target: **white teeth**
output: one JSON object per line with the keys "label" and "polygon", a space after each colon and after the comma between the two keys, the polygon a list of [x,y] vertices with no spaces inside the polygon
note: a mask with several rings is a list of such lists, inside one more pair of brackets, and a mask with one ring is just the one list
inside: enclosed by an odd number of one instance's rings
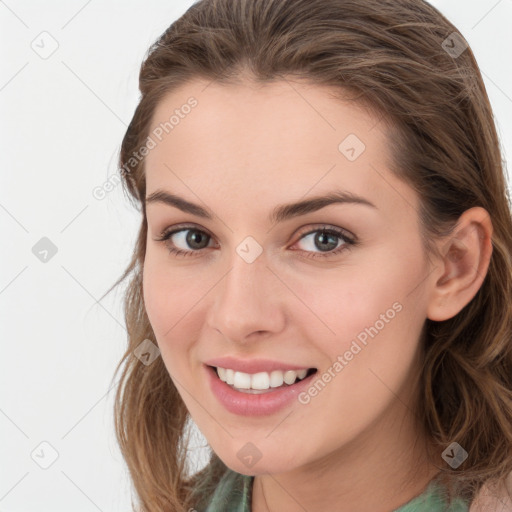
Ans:
{"label": "white teeth", "polygon": [[251,376],[248,374],[236,371],[234,374],[234,379],[233,386],[240,389],[250,389],[251,387]]}
{"label": "white teeth", "polygon": [[219,377],[221,380],[226,381],[226,373],[227,373],[226,369],[218,367],[217,370]]}
{"label": "white teeth", "polygon": [[298,371],[290,370],[285,371],[277,370],[270,372],[261,372],[254,374],[250,374],[233,370],[228,368],[217,367],[216,371],[220,379],[235,388],[243,390],[266,390],[273,388],[281,387],[284,383],[288,385],[294,384],[297,379],[301,380],[305,378],[308,371],[307,369],[297,370]]}
{"label": "white teeth", "polygon": [[302,380],[306,375],[308,370],[304,369],[302,370],[297,371],[297,374],[298,378]]}
{"label": "white teeth", "polygon": [[284,373],[284,382],[289,385],[293,384],[295,381],[297,377],[297,372],[292,370],[289,370]]}
{"label": "white teeth", "polygon": [[278,370],[276,371],[272,371],[270,375],[270,386],[273,388],[282,386],[284,381],[283,372]]}
{"label": "white teeth", "polygon": [[259,372],[261,373],[253,374],[250,378],[251,384],[251,388],[254,389],[261,390],[268,389],[270,384],[270,375],[266,372]]}

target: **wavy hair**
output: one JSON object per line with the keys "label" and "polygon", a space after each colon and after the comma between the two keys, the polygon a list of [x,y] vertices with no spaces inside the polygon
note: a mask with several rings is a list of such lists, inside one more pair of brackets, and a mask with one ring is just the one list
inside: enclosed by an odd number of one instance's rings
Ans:
{"label": "wavy hair", "polygon": [[118,164],[127,198],[143,214],[131,261],[112,288],[129,278],[124,297],[124,312],[128,335],[128,346],[113,375],[120,373],[114,407],[116,435],[137,495],[137,509],[143,512],[185,511],[194,506],[198,484],[212,489],[226,467],[211,450],[209,465],[190,477],[187,429],[189,414],[160,357],[146,367],[132,353],[144,339],[155,340],[143,301],[142,278],[147,230],[144,200],[146,191],[144,158],[133,158],[147,142],[152,115],[164,95],[189,81],[200,78],[227,84],[251,80],[265,82],[294,76],[314,84],[331,86],[343,93],[352,92],[354,101],[369,107],[387,121],[392,158],[391,170],[419,193],[421,227],[427,251],[434,251],[432,240],[450,233],[462,212],[477,205],[486,209],[493,222],[493,250],[488,272],[475,298],[453,318],[440,322],[425,320],[423,341],[424,359],[421,378],[420,419],[438,456],[451,442],[458,442],[468,453],[468,459],[456,470],[440,465],[440,474],[450,490],[450,498],[456,495],[472,500],[486,482],[503,482],[512,470],[512,217],[506,176],[492,111],[479,68],[469,47],[456,56],[449,48],[464,41],[455,28],[438,10],[422,0],[201,0],[195,3],[157,39],[145,56],[139,75],[140,100],[122,142]]}

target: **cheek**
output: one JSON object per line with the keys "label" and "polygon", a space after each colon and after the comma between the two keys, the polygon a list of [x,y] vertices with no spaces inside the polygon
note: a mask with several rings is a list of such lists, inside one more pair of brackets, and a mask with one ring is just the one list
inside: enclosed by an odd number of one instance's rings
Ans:
{"label": "cheek", "polygon": [[[362,262],[360,267],[348,269],[344,275],[336,279],[322,281],[324,286],[316,282],[316,288],[310,289],[304,302],[311,300],[312,307],[335,334],[330,333],[313,315],[308,323],[307,338],[326,356],[318,378],[327,384],[313,384],[302,397],[303,403],[308,403],[301,412],[301,420],[305,423],[316,417],[324,417],[328,413],[334,420],[319,428],[323,431],[318,437],[333,442],[339,442],[340,431],[349,438],[357,433],[391,404],[394,397],[404,389],[409,392],[408,384],[414,376],[419,337],[425,317],[424,292],[419,285],[425,275],[421,254],[409,254],[400,258],[386,254],[386,261],[390,261],[385,270]],[[329,403],[339,405],[326,412]],[[324,330],[328,335],[319,336]],[[384,256],[383,252],[374,256]],[[338,425],[334,430],[330,425]]]}
{"label": "cheek", "polygon": [[203,309],[205,295],[213,285],[212,278],[208,279],[198,272],[175,267],[163,256],[148,251],[144,265],[143,280],[143,296],[146,311],[165,364],[170,373],[177,375],[185,369],[184,360],[193,349],[194,341],[200,339],[200,331],[203,327],[199,317],[204,314]]}
{"label": "cheek", "polygon": [[[322,339],[322,351],[330,356],[333,362],[340,355],[351,349],[358,350],[352,343],[356,340],[362,349],[373,345],[372,357],[380,358],[394,349],[399,349],[406,343],[414,348],[416,340],[426,317],[425,295],[421,285],[428,273],[420,248],[416,247],[406,252],[382,247],[381,251],[375,250],[367,261],[360,260],[357,264],[342,270],[338,273],[334,272],[326,279],[311,279],[300,283],[300,292],[304,302],[315,315],[309,313],[300,321],[304,324],[306,318],[309,326],[308,339],[315,340]],[[386,267],[378,266],[377,261],[387,261]],[[358,354],[357,359],[364,359]]]}
{"label": "cheek", "polygon": [[199,278],[191,279],[190,273],[184,269],[172,264],[166,251],[155,247],[149,242],[144,263],[143,280],[143,289],[144,301],[149,320],[157,337],[161,340],[172,337],[177,328],[176,324],[180,318],[184,317],[194,302],[194,297],[202,292],[198,288]]}
{"label": "cheek", "polygon": [[168,315],[169,307],[168,301],[173,299],[169,291],[166,274],[162,272],[159,265],[146,255],[143,274],[143,296],[146,311],[150,322],[157,339],[161,338],[166,331],[171,327],[170,320]]}
{"label": "cheek", "polygon": [[180,285],[179,277],[173,274],[169,265],[161,262],[156,258],[152,258],[152,254],[147,254],[144,265],[143,280],[143,295],[146,312],[164,361],[169,371],[171,371],[172,365],[183,346],[183,340],[187,338],[179,335],[183,328],[183,321],[186,317],[188,306],[192,299],[187,296],[188,288]]}

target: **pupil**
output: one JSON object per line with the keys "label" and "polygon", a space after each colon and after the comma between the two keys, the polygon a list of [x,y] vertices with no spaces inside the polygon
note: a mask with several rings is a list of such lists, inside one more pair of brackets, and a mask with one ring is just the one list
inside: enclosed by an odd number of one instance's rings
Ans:
{"label": "pupil", "polygon": [[[187,242],[191,247],[200,248],[204,248],[202,247],[195,247],[194,244],[199,243],[197,244],[201,245],[200,241],[203,236],[204,235],[199,232],[195,231],[189,231],[189,233],[187,237]],[[208,237],[204,236],[205,240]],[[203,244],[205,247],[207,244],[206,245]]]}
{"label": "pupil", "polygon": [[331,238],[332,242],[332,247],[324,248],[326,247],[318,247],[322,250],[326,250],[327,251],[336,248],[337,244],[337,238],[335,235],[328,233],[323,232],[318,235],[317,235],[316,239],[320,244],[324,244],[328,243],[329,236]]}

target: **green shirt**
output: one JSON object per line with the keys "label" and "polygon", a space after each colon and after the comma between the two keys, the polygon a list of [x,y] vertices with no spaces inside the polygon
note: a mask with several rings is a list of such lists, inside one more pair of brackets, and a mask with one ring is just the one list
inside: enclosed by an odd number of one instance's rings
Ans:
{"label": "green shirt", "polygon": [[[205,510],[200,510],[197,512],[251,512],[251,502],[252,486],[254,477],[240,474],[228,469],[219,482]],[[393,512],[468,512],[470,506],[459,498],[448,508],[445,501],[442,496],[440,485],[433,480],[422,494],[414,498]]]}

